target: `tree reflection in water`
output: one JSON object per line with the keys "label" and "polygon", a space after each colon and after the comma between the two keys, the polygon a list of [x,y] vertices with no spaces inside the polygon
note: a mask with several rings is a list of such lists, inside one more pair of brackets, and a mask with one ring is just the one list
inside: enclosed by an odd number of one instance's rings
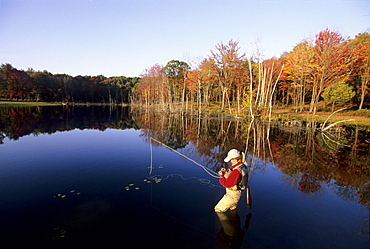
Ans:
{"label": "tree reflection in water", "polygon": [[[319,192],[324,183],[329,185],[336,190],[337,194],[348,200],[357,202],[369,208],[370,204],[369,186],[370,178],[369,149],[370,133],[365,127],[351,126],[335,126],[325,131],[320,130],[320,124],[314,121],[297,121],[274,124],[260,122],[259,120],[249,121],[232,119],[222,115],[191,114],[180,112],[163,115],[154,111],[146,110],[133,111],[133,117],[141,129],[143,138],[149,142],[151,136],[166,144],[170,144],[173,149],[185,148],[187,143],[192,143],[192,151],[186,151],[187,155],[204,158],[207,167],[217,172],[222,166],[222,159],[230,148],[235,148],[241,151],[245,150],[248,154],[249,164],[256,168],[263,169],[270,161],[285,174],[284,181],[306,194]],[[256,159],[262,163],[255,164]]]}
{"label": "tree reflection in water", "polygon": [[[370,139],[369,129],[364,127],[338,125],[324,131],[320,127],[320,123],[307,121],[282,122],[277,124],[265,123],[255,120],[251,122],[244,120],[230,118],[222,114],[190,113],[179,112],[173,113],[156,112],[155,109],[101,106],[80,107],[62,106],[58,107],[0,107],[0,145],[6,142],[5,138],[16,140],[23,136],[31,134],[35,135],[77,129],[140,129],[142,138],[149,143],[150,137],[154,138],[174,149],[183,149],[183,153],[191,157],[202,157],[206,163],[205,167],[217,172],[223,165],[223,158],[231,147],[248,153],[249,163],[256,168],[263,169],[267,163],[271,162],[285,174],[284,181],[307,194],[319,192],[324,183],[332,187],[340,197],[357,202],[370,209],[370,159],[369,155]],[[265,163],[261,164],[255,164],[256,159]],[[161,145],[153,143],[153,147]],[[189,142],[194,146],[186,146]]]}

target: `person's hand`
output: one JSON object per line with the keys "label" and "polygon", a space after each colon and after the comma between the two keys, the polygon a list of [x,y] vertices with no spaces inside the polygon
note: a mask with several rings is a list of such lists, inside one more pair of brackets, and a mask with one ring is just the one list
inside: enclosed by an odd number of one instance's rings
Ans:
{"label": "person's hand", "polygon": [[226,170],[227,169],[223,168],[217,173],[221,176],[223,176],[225,174]]}

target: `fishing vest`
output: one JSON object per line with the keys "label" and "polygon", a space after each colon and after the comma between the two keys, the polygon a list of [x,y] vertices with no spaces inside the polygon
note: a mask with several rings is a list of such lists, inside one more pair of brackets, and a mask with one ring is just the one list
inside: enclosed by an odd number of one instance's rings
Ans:
{"label": "fishing vest", "polygon": [[240,174],[237,184],[229,188],[227,188],[234,191],[239,190],[243,190],[246,188],[247,182],[247,177],[248,175],[246,165],[242,163],[233,169],[232,170],[228,170],[227,174],[229,174],[234,170],[238,170]]}

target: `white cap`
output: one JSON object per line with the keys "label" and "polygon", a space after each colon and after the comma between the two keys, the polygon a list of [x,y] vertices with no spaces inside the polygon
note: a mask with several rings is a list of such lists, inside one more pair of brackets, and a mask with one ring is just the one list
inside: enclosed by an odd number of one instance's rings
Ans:
{"label": "white cap", "polygon": [[230,162],[229,161],[234,158],[238,158],[242,156],[241,155],[239,151],[235,149],[231,149],[228,153],[227,157],[223,160],[226,162]]}

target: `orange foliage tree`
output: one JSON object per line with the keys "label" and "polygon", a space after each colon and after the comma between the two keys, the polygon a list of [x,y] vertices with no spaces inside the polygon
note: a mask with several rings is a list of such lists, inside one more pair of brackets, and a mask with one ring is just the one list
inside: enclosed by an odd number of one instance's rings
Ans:
{"label": "orange foliage tree", "polygon": [[161,103],[164,107],[168,99],[169,92],[168,81],[163,67],[157,64],[156,64],[150,68],[145,70],[141,77],[141,81],[134,88],[133,93],[134,91],[134,96],[138,101],[147,105],[152,104],[157,104]]}
{"label": "orange foliage tree", "polygon": [[358,35],[352,42],[357,43],[353,50],[354,63],[353,64],[352,84],[353,84],[358,94],[358,98],[360,101],[358,109],[362,109],[365,99],[365,97],[369,95],[370,73],[370,34],[366,33]]}
{"label": "orange foliage tree", "polygon": [[199,66],[200,73],[199,71],[199,76],[202,98],[203,96],[203,101],[204,105],[209,106],[210,102],[211,101],[217,99],[217,96],[220,92],[218,88],[217,89],[218,83],[218,76],[215,70],[213,70],[213,64],[214,66],[213,60],[209,59],[203,59]]}
{"label": "orange foliage tree", "polygon": [[240,48],[238,46],[238,42],[235,42],[231,39],[228,44],[223,44],[223,43],[216,45],[217,52],[211,51],[211,58],[214,64],[214,69],[218,76],[219,87],[222,94],[221,101],[221,109],[224,110],[226,100],[229,101],[229,95],[232,89],[235,85],[236,81],[239,81],[238,76],[240,76],[240,72],[238,73],[241,67],[243,62],[244,54],[239,56],[238,52]]}
{"label": "orange foliage tree", "polygon": [[[315,114],[325,91],[328,87],[348,83],[355,87],[360,110],[368,102],[369,68],[369,50],[370,42],[363,38],[368,36],[361,36],[361,43],[358,38],[355,43],[349,43],[338,32],[325,29],[317,34],[313,42],[304,41],[300,43],[290,52],[283,55],[279,58],[273,58],[265,60],[253,57],[247,58],[244,53],[240,55],[238,43],[232,40],[225,44],[221,43],[216,45],[216,49],[195,68],[191,70],[187,66],[183,67],[180,61],[172,60],[165,67],[166,77],[162,76],[158,83],[151,83],[150,87],[146,82],[150,74],[147,70],[142,76],[144,81],[141,85],[147,93],[139,95],[151,103],[148,98],[155,88],[163,97],[165,89],[169,92],[166,97],[168,103],[190,101],[198,103],[198,109],[211,103],[219,104],[222,111],[228,107],[231,112],[240,113],[244,108],[248,108],[252,117],[254,112],[264,115],[271,112],[272,105],[280,104],[291,105],[298,111],[303,112],[305,104],[309,104],[309,111]],[[152,103],[157,103],[158,98]]]}
{"label": "orange foliage tree", "polygon": [[307,96],[309,93],[309,88],[312,88],[312,82],[310,78],[313,68],[315,68],[315,63],[314,58],[315,54],[313,46],[309,42],[305,41],[295,46],[292,51],[288,53],[285,57],[285,64],[284,71],[286,74],[285,88],[287,92],[286,97],[286,103],[288,104],[291,99],[294,107],[302,113],[304,106]]}
{"label": "orange foliage tree", "polygon": [[344,43],[345,39],[337,32],[331,31],[329,29],[325,29],[317,34],[314,47],[315,53],[315,63],[313,69],[311,78],[313,85],[312,84],[311,95],[310,110],[314,115],[317,110],[317,106],[320,99],[321,95],[326,88],[332,84],[345,82],[349,78],[352,60],[351,52],[348,46]]}

